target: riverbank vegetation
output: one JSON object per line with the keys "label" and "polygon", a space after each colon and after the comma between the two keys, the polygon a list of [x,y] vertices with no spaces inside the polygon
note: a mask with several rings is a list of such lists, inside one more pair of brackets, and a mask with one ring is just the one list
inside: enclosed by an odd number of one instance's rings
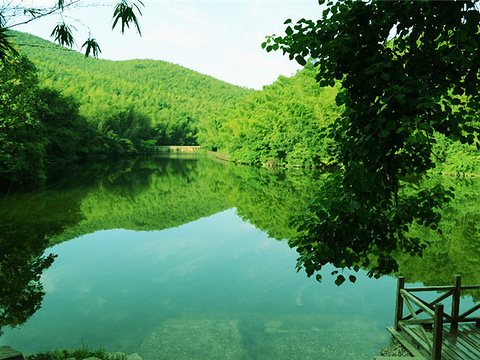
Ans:
{"label": "riverbank vegetation", "polygon": [[142,360],[141,357],[137,354],[126,355],[125,353],[117,352],[108,352],[102,348],[94,349],[90,349],[87,345],[83,344],[82,347],[74,349],[59,349],[52,351],[45,352],[34,354],[29,355],[24,358],[27,360],[61,360],[65,359],[78,360],[88,359],[109,360]]}

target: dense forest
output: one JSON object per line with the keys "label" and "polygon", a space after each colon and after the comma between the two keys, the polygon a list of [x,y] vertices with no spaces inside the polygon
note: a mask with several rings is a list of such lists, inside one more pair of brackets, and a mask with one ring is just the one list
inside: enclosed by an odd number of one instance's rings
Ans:
{"label": "dense forest", "polygon": [[[111,158],[149,152],[156,145],[201,145],[204,149],[218,151],[229,155],[231,160],[248,164],[272,166],[324,167],[332,165],[334,142],[325,135],[341,111],[334,101],[339,87],[319,87],[314,66],[310,63],[290,78],[281,76],[275,83],[259,91],[238,87],[174,64],[151,60],[110,61],[90,58],[29,34],[12,32],[22,56],[10,59],[0,67],[2,101],[0,105],[1,132],[0,137],[0,182],[8,185],[42,180],[54,169],[86,159]],[[480,165],[477,148],[450,142],[446,137],[436,136],[435,143],[436,172],[455,174],[480,173]]]}

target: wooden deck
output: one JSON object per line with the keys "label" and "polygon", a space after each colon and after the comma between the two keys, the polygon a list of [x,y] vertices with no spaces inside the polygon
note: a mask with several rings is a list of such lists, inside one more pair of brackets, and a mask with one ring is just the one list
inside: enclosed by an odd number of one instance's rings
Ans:
{"label": "wooden deck", "polygon": [[[397,299],[395,319],[395,327],[390,327],[386,329],[416,358],[428,360],[480,360],[480,318],[471,316],[480,309],[480,304],[477,304],[462,314],[459,313],[462,290],[480,290],[480,285],[462,286],[460,276],[456,276],[454,286],[421,287],[411,288],[405,288],[403,278],[399,278],[397,290]],[[429,302],[414,294],[427,292],[435,292],[441,295],[434,300]],[[450,312],[444,310],[443,300],[451,298],[452,307]],[[408,308],[409,314],[404,316],[404,306]]]}
{"label": "wooden deck", "polygon": [[[460,324],[458,330],[450,331],[447,326],[444,326],[441,357],[442,360],[480,360],[480,328],[473,324]],[[422,336],[421,331],[417,328],[412,330],[414,334],[413,336],[405,331],[397,331],[392,327],[388,327],[387,330],[409,350],[416,358],[430,360],[431,355],[427,345],[422,340]],[[433,334],[431,330],[427,330],[426,333],[430,340],[433,341]]]}

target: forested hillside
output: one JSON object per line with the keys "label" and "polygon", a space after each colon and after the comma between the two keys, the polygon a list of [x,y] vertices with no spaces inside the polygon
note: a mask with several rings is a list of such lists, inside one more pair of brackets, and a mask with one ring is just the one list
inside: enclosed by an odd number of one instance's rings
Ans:
{"label": "forested hillside", "polygon": [[319,87],[315,79],[316,73],[312,64],[307,64],[306,68],[289,78],[281,76],[274,84],[267,86],[261,91],[251,93],[238,100],[220,116],[201,127],[202,131],[199,140],[202,144],[229,154],[233,160],[251,164],[260,164],[272,166],[280,165],[312,167],[330,164],[332,142],[325,138],[326,128],[339,116],[339,109],[336,105],[335,100],[337,89],[333,87]]}
{"label": "forested hillside", "polygon": [[199,122],[210,122],[237,99],[253,91],[232,85],[174,64],[151,60],[111,61],[88,58],[77,52],[69,50],[34,36],[17,32],[9,32],[20,50],[20,55],[10,57],[0,64],[0,91],[2,98],[0,105],[0,184],[7,188],[15,184],[30,183],[45,179],[54,168],[69,165],[88,158],[111,158],[149,152],[155,145],[189,145],[197,143],[198,127]]}
{"label": "forested hillside", "polygon": [[218,116],[224,108],[237,99],[252,91],[241,87],[235,86],[177,65],[157,60],[142,60],[114,61],[86,58],[83,54],[70,50],[29,34],[13,32],[15,41],[22,51],[36,66],[39,72],[42,85],[60,90],[66,95],[72,95],[80,104],[80,114],[84,116],[102,132],[112,130],[121,138],[131,139],[136,136],[130,132],[147,132],[150,139],[155,140],[157,145],[189,145],[196,144],[197,125],[201,121],[208,121]]}

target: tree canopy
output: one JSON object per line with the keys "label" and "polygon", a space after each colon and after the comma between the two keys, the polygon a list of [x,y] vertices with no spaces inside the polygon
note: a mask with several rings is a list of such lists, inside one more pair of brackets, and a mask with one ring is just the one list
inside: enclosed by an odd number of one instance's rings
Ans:
{"label": "tree canopy", "polygon": [[[411,224],[417,223],[436,231],[440,218],[439,209],[454,196],[453,189],[437,186],[420,189],[409,186],[408,176],[421,175],[435,166],[435,154],[436,133],[440,133],[454,141],[478,145],[478,120],[480,93],[480,41],[478,1],[435,2],[429,1],[328,1],[321,20],[316,21],[303,19],[294,24],[288,19],[284,36],[268,36],[263,46],[268,51],[280,49],[302,65],[310,59],[316,62],[320,86],[332,85],[338,80],[342,87],[335,101],[344,109],[338,120],[332,125],[330,133],[337,145],[335,156],[342,168],[322,188],[319,196],[310,202],[304,216],[298,219],[300,234],[290,243],[300,254],[297,266],[305,269],[310,277],[328,262],[342,269],[355,269],[359,266],[371,267],[370,276],[378,276],[398,269],[397,263],[390,254],[391,250],[399,248],[405,251],[421,254],[427,243],[409,232]],[[372,252],[379,254],[374,267],[369,256]],[[337,277],[337,285],[345,281],[344,273]]]}

